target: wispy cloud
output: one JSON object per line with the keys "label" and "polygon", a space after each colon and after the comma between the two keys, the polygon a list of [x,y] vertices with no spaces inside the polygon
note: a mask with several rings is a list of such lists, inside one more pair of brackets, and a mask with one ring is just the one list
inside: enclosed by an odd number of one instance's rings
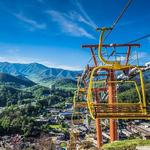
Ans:
{"label": "wispy cloud", "polygon": [[51,16],[51,17],[54,22],[57,22],[60,27],[62,31],[62,32],[67,33],[70,35],[78,37],[82,37],[80,36],[86,37],[91,39],[95,39],[95,37],[91,34],[86,31],[86,30],[70,19],[68,18],[68,14],[65,14],[58,11],[52,10],[50,10],[46,12]]}
{"label": "wispy cloud", "polygon": [[21,21],[29,25],[34,29],[46,29],[47,27],[45,23],[39,23],[36,21],[27,17],[20,13],[17,13],[13,15],[15,16],[15,17]]}
{"label": "wispy cloud", "polygon": [[84,16],[79,15],[78,17],[80,20],[81,21],[85,23],[95,29],[97,27],[95,23],[94,22],[87,13],[82,6],[77,0],[72,0],[73,4],[76,5],[76,6],[82,14]]}
{"label": "wispy cloud", "polygon": [[94,28],[96,27],[92,27],[94,26],[83,16],[77,12],[75,11],[71,11],[67,17],[71,19],[73,21],[77,21],[85,24],[93,28]]}

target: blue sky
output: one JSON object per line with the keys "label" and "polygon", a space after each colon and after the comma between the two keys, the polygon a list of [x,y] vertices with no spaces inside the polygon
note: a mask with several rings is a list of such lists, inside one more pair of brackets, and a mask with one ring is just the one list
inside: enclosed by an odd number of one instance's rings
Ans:
{"label": "blue sky", "polygon": [[[83,68],[89,60],[90,56],[89,50],[80,48],[82,44],[94,44],[98,43],[99,32],[94,31],[96,27],[110,26],[116,18],[128,0],[56,0],[0,0],[0,61],[6,61],[20,63],[26,63],[37,62],[52,67],[57,67],[67,69],[78,70]],[[116,26],[106,42],[111,43],[124,43],[150,33],[150,0],[134,0],[127,12]],[[142,64],[143,63],[149,61],[150,55],[150,37],[139,42],[141,44],[141,48],[137,49]]]}

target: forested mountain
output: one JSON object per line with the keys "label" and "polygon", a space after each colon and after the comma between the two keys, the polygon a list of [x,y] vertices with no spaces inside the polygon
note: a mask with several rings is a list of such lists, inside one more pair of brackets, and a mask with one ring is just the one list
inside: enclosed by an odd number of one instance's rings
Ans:
{"label": "forested mountain", "polygon": [[[74,83],[77,75],[82,73],[82,71],[73,71],[61,69],[55,68],[50,68],[45,66],[41,64],[35,63],[26,64],[12,63],[4,62],[0,62],[0,71],[1,73],[5,73],[10,74],[16,76],[21,79],[28,79],[33,81],[44,86],[51,87],[51,86],[59,81],[63,80],[63,82],[63,83],[67,84],[64,86],[70,86],[72,83],[74,79]],[[66,82],[64,82],[65,81],[66,79]],[[68,82],[70,81],[71,83]],[[62,83],[61,86],[62,88]]]}
{"label": "forested mountain", "polygon": [[0,73],[0,83],[2,84],[6,84],[4,85],[9,84],[10,85],[11,84],[15,86],[26,86],[27,87],[35,85],[35,83],[28,79],[24,77],[19,76],[17,77],[14,76],[6,73]]}

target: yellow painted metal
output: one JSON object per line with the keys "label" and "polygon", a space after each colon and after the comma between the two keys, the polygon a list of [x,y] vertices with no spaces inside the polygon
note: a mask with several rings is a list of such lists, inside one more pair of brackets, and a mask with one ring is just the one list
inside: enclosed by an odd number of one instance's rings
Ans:
{"label": "yellow painted metal", "polygon": [[[102,29],[99,42],[98,50],[98,54],[99,58],[104,64],[104,66],[98,66],[93,68],[90,75],[90,79],[87,94],[87,103],[91,117],[93,118],[91,119],[95,119],[94,112],[94,108],[93,93],[93,84],[97,82],[98,81],[93,81],[94,77],[94,76],[98,70],[111,70],[115,71],[124,70],[128,70],[128,71],[132,68],[136,68],[139,72],[140,77],[141,91],[141,95],[137,83],[134,81],[125,81],[123,82],[134,83],[136,91],[138,95],[139,101],[139,103],[114,103],[115,106],[120,105],[123,109],[123,105],[128,105],[132,106],[138,104],[140,104],[141,108],[141,119],[143,114],[144,117],[142,118],[145,118],[144,114],[145,115],[147,114],[146,107],[145,86],[144,88],[143,74],[142,71],[138,66],[124,65],[120,64],[120,62],[116,61],[109,61],[105,59],[102,55],[102,51],[103,37],[106,30],[107,32],[108,28],[102,28]],[[123,81],[110,81],[108,82],[113,82],[118,83]],[[131,115],[131,117],[133,113],[127,112],[127,115]],[[128,116],[127,118],[122,115],[122,118],[126,118],[127,120]],[[99,103],[99,105],[104,105],[101,103]],[[108,114],[108,116],[110,115],[114,115],[112,114]],[[108,104],[107,104],[108,106],[110,105]],[[120,115],[120,117],[119,120],[121,117]],[[134,117],[137,118],[139,117]],[[124,115],[126,115],[125,113]],[[136,113],[135,114],[136,116]],[[130,116],[129,117],[130,119]]]}
{"label": "yellow painted metal", "polygon": [[[99,67],[95,67],[92,71],[91,73],[90,80],[88,90],[87,98],[87,102],[89,110],[90,113],[92,118],[95,119],[93,112],[94,109],[93,104],[95,102],[91,101],[93,100],[92,92],[93,84],[97,82],[97,83],[100,82],[105,82],[103,81],[93,81],[94,75],[97,70],[105,69],[109,69],[108,68],[112,70],[114,70],[116,71],[117,69],[116,68],[114,69],[114,66],[97,66]],[[142,72],[140,69],[140,68],[137,67],[138,71],[139,69],[140,75],[141,87],[142,91],[141,89],[141,94],[136,82],[134,81],[123,81],[125,82],[130,83],[134,83],[135,87],[136,90],[139,98],[139,103],[142,105],[143,113],[147,114],[146,113],[146,102],[145,95],[144,84]],[[124,68],[128,68],[131,66],[120,66],[118,69],[120,70],[121,68],[126,69]],[[122,81],[108,81],[110,82],[121,83]],[[135,103],[129,103],[132,105]],[[117,104],[116,102],[115,104]]]}
{"label": "yellow painted metal", "polygon": [[102,29],[101,27],[101,33],[99,41],[98,50],[98,56],[101,61],[105,64],[109,65],[113,65],[120,66],[120,63],[116,61],[117,62],[113,61],[109,61],[105,59],[104,58],[102,55],[102,49],[103,39],[105,31],[110,30],[112,29],[110,28],[103,27]]}
{"label": "yellow painted metal", "polygon": [[144,113],[147,114],[146,105],[146,100],[145,91],[145,87],[143,77],[143,73],[141,69],[139,68],[140,77],[141,85],[142,93],[143,99],[143,103]]}

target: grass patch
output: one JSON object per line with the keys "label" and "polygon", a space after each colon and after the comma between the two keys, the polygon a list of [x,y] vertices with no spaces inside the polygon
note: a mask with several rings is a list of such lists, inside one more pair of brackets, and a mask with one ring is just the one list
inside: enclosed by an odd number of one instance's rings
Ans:
{"label": "grass patch", "polygon": [[63,127],[60,125],[49,125],[50,128],[59,129]]}
{"label": "grass patch", "polygon": [[135,150],[137,146],[141,146],[150,145],[150,140],[145,140],[137,139],[133,139],[135,140],[130,140],[116,141],[115,142],[103,145],[102,150]]}
{"label": "grass patch", "polygon": [[67,131],[67,129],[63,127],[61,126],[63,125],[49,125],[49,128],[54,129],[61,132],[66,131]]}

